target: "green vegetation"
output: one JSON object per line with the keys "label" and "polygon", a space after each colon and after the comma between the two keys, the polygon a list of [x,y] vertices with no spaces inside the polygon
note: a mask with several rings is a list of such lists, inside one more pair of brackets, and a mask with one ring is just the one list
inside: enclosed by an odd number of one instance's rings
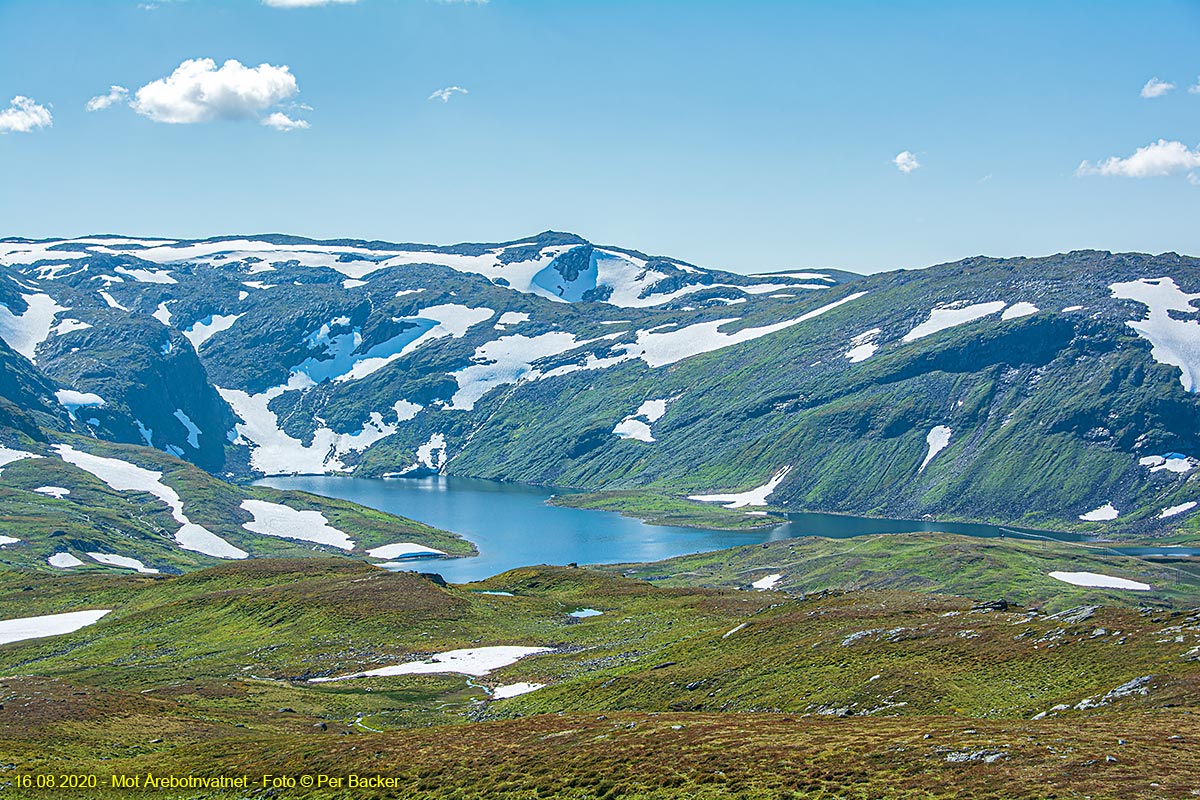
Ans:
{"label": "green vegetation", "polygon": [[[774,508],[914,519],[950,519],[1084,532],[1130,540],[1200,541],[1188,512],[1162,518],[1162,510],[1196,501],[1194,468],[1181,474],[1140,464],[1139,459],[1173,452],[1200,459],[1200,395],[1182,388],[1179,368],[1154,361],[1149,343],[1126,325],[1147,313],[1144,304],[1112,297],[1112,283],[1170,275],[1185,292],[1196,292],[1199,260],[1176,256],[1079,251],[1036,259],[971,259],[921,270],[859,276],[837,273],[820,288],[748,295],[731,286],[752,279],[713,272],[695,279],[715,285],[658,306],[620,308],[598,302],[563,303],[515,291],[480,276],[433,266],[381,268],[366,285],[346,287],[335,269],[303,266],[264,252],[285,292],[243,290],[244,263],[174,266],[175,285],[129,283],[117,289],[129,313],[108,307],[86,279],[47,280],[46,289],[91,328],[47,339],[34,366],[0,347],[0,427],[52,439],[71,431],[128,443],[142,443],[138,420],[155,431],[154,442],[224,478],[252,477],[251,449],[226,437],[237,420],[215,386],[256,394],[286,383],[292,369],[330,356],[317,333],[338,319],[338,337],[356,330],[364,350],[402,336],[422,309],[451,303],[494,313],[457,337],[434,338],[362,379],[321,381],[303,391],[283,391],[268,404],[281,430],[308,448],[319,430],[354,436],[376,415],[396,432],[337,457],[360,476],[377,476],[412,468],[419,448],[437,434],[446,439],[446,473],[605,493],[599,505],[687,524],[742,527],[720,511],[698,511],[666,499],[759,487],[785,465],[793,468],[769,499]],[[469,410],[449,407],[460,387],[455,374],[482,358],[478,350],[504,336],[541,337],[572,335],[579,348],[534,359],[522,380],[498,385]],[[721,333],[805,319],[776,333],[653,368],[638,358],[655,336],[722,320]],[[1032,303],[1039,312],[1007,320],[997,313],[908,342],[904,339],[939,306]],[[169,300],[176,329],[220,313],[239,318],[195,351],[180,333],[148,315]],[[618,438],[613,428],[648,400],[664,401],[665,413],[650,424],[654,442]],[[106,397],[107,405],[68,421],[53,398],[54,383]],[[953,429],[948,446],[921,469],[934,426]],[[19,307],[21,270],[0,269],[0,290]],[[118,256],[95,254],[93,270],[138,262],[134,251]],[[569,235],[545,233],[537,245],[573,244],[584,257],[589,244]],[[1080,516],[1110,502],[1121,512],[1115,520],[1086,522]],[[878,348],[865,361],[846,358],[863,334]],[[494,321],[507,311],[529,316],[516,327],[497,329]],[[202,431],[194,448],[176,411],[184,412]],[[422,409],[400,422],[393,407],[400,398]],[[855,299],[814,317],[809,314],[853,295]],[[686,337],[697,343],[713,333],[694,328]],[[557,264],[574,275],[571,256]]]}
{"label": "green vegetation", "polygon": [[[581,569],[528,567],[465,586],[444,586],[416,574],[391,573],[343,559],[261,560],[228,563],[179,576],[52,575],[0,571],[0,618],[98,607],[115,609],[101,621],[72,634],[0,645],[0,762],[18,765],[9,777],[66,770],[103,775],[154,771],[193,774],[365,773],[397,776],[429,796],[722,796],[947,797],[988,786],[995,797],[1039,797],[1048,784],[1097,797],[1142,797],[1151,781],[1164,790],[1200,780],[1194,749],[1168,737],[1190,732],[1200,680],[1200,611],[1085,607],[1050,616],[1021,609],[972,611],[972,600],[900,591],[819,592],[793,598],[783,593],[662,586]],[[446,650],[505,644],[553,648],[477,679],[453,674],[380,677],[313,683],[312,676],[345,675]],[[487,688],[520,681],[546,686],[506,700],[488,700]],[[604,612],[580,621],[567,615],[582,606]],[[638,763],[637,777],[611,767],[623,759]],[[315,797],[373,796],[328,791]]]}
{"label": "green vegetation", "polygon": [[[42,446],[32,451],[48,453],[46,457],[23,459],[6,465],[0,492],[0,533],[22,540],[0,550],[0,564],[50,570],[46,557],[67,550],[88,562],[77,569],[111,569],[91,562],[83,554],[98,551],[137,558],[150,567],[173,573],[218,563],[217,559],[179,548],[173,537],[180,526],[165,503],[146,493],[113,490],[99,478],[64,461]],[[473,555],[475,547],[460,536],[427,525],[348,502],[305,493],[229,484],[182,460],[153,449],[64,435],[64,441],[93,454],[122,460],[164,474],[161,481],[181,496],[187,518],[255,556],[301,556],[340,551],[306,542],[256,534],[242,527],[254,517],[240,506],[245,499],[257,499],[323,514],[331,526],[348,533],[357,545],[351,555],[361,556],[371,547],[406,540],[457,555]],[[71,493],[60,499],[34,491],[41,486],[65,487]]]}
{"label": "green vegetation", "polygon": [[[770,573],[782,576],[774,588],[796,594],[826,591],[899,590],[963,596],[984,601],[999,600],[1052,612],[1083,604],[1187,607],[1200,606],[1200,564],[1187,559],[1160,562],[1120,555],[1098,545],[1012,538],[989,539],[938,533],[869,535],[845,539],[804,537],[679,557],[649,564],[606,565],[595,568],[653,582],[657,586],[745,587]],[[1149,592],[1079,587],[1047,576],[1051,571],[1099,573],[1151,584]]]}
{"label": "green vegetation", "polygon": [[[586,347],[536,360],[520,383],[500,385],[469,410],[446,407],[459,386],[452,373],[480,360],[476,349],[502,335],[490,320],[427,344],[364,378],[280,393],[269,405],[283,431],[307,448],[319,427],[347,435],[390,424],[399,398],[422,408],[387,437],[343,460],[365,477],[406,469],[436,433],[446,438],[447,473],[590,490],[556,497],[556,504],[626,513],[664,524],[745,530],[772,520],[683,498],[691,494],[748,490],[790,465],[770,508],[989,522],[1087,532],[1113,539],[1200,542],[1200,515],[1160,516],[1163,509],[1196,500],[1193,472],[1153,471],[1138,458],[1171,452],[1200,456],[1200,402],[1125,324],[1145,309],[1111,297],[1110,282],[1170,274],[1194,292],[1193,259],[1081,252],[1035,260],[974,259],[921,271],[849,277],[792,297],[749,295],[732,311],[719,287],[650,309],[556,303],[444,268],[383,270],[352,290],[339,272],[279,263],[271,277],[289,290],[240,294],[242,272],[186,264],[173,269],[180,283],[122,286],[128,313],[100,301],[90,277],[53,282],[57,301],[89,326],[46,339],[35,365],[0,344],[0,441],[40,456],[5,464],[0,489],[0,534],[21,540],[0,548],[0,620],[89,609],[113,611],[73,634],[0,644],[0,791],[14,797],[72,796],[22,789],[20,779],[37,774],[385,774],[404,781],[402,791],[315,789],[313,797],[843,798],[1179,797],[1200,792],[1195,717],[1200,710],[1200,567],[1185,559],[1149,563],[1094,546],[929,534],[790,540],[645,564],[586,569],[525,567],[474,584],[446,586],[437,576],[387,572],[353,557],[380,545],[406,540],[462,556],[474,547],[454,534],[342,501],[233,483],[251,476],[248,448],[227,438],[236,421],[217,385],[255,393],[284,384],[296,365],[327,354],[312,334],[337,319],[367,347],[393,339],[423,307],[454,303],[527,314],[519,335],[571,334]],[[118,491],[51,454],[52,441],[160,471],[193,521],[259,558],[222,564],[176,545],[177,520],[152,496]],[[636,351],[648,332],[726,319],[725,332],[797,318],[860,291],[858,299],[769,336],[654,368],[634,359],[606,369],[578,369]],[[318,512],[357,543],[351,553],[247,531],[246,498]],[[453,650],[505,645],[548,649],[479,677],[451,673],[347,677]],[[1042,311],[1011,321],[992,316],[911,342],[903,339],[939,303],[1032,302]],[[49,569],[48,554],[97,550],[138,558],[163,575],[119,573],[90,562],[67,572]],[[176,326],[235,311],[239,322],[197,349],[149,314],[169,300]],[[1150,583],[1149,592],[1081,588],[1047,577],[1053,571],[1090,571]],[[617,438],[613,427],[649,399],[667,404],[648,441]],[[65,386],[106,398],[74,419],[53,397]],[[879,348],[867,361],[848,360],[849,343],[867,331]],[[931,427],[951,427],[950,444],[924,466]],[[1,270],[0,299],[19,309],[18,274]],[[1084,522],[1079,515],[1109,502],[1121,511],[1112,522]],[[523,681],[541,687],[498,700],[495,689]],[[749,589],[768,575],[781,576],[772,591]],[[48,485],[71,490],[63,499],[35,491]],[[241,797],[289,796],[262,786]],[[79,797],[129,796],[89,788]],[[228,796],[190,789],[174,797]],[[96,271],[118,263],[97,254]]]}
{"label": "green vegetation", "polygon": [[638,518],[651,524],[724,530],[748,530],[779,525],[780,519],[747,514],[744,510],[725,509],[721,506],[643,491],[632,490],[585,493],[559,494],[547,502],[551,505],[592,510],[618,512],[625,516]]}

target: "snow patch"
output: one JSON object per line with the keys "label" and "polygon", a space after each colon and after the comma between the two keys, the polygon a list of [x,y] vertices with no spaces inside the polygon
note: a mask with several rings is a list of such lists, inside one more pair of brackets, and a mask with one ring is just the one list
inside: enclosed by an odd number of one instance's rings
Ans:
{"label": "snow patch", "polygon": [[430,555],[447,555],[445,552],[431,547],[408,542],[399,542],[373,548],[367,551],[368,556],[379,559],[393,559],[405,557],[420,557]]}
{"label": "snow patch", "polygon": [[128,308],[122,305],[106,291],[100,290],[99,294],[108,306],[112,308],[128,312]]}
{"label": "snow patch", "polygon": [[106,401],[98,395],[69,389],[55,391],[55,397],[59,404],[66,408],[71,419],[75,419],[75,412],[82,407],[102,407],[106,406]]}
{"label": "snow patch", "polygon": [[106,565],[135,570],[140,573],[149,574],[158,574],[159,570],[154,568],[146,567],[143,562],[135,558],[111,554],[95,552],[88,552],[87,555],[98,562]]}
{"label": "snow patch", "polygon": [[70,490],[64,487],[50,486],[42,486],[35,489],[33,491],[58,499],[62,499],[70,494]]}
{"label": "snow patch", "polygon": [[1081,520],[1086,521],[1107,521],[1115,519],[1119,516],[1119,512],[1110,502],[1077,517]]}
{"label": "snow patch", "polygon": [[[214,387],[242,421],[235,424],[236,436],[233,442],[251,446],[251,467],[265,474],[320,474],[350,471],[339,458],[350,452],[357,452],[396,432],[398,423],[385,423],[381,413],[373,411],[358,433],[339,434],[322,425],[314,431],[311,444],[305,445],[301,440],[291,437],[279,427],[277,416],[269,407],[272,400],[288,391],[295,391],[311,387],[312,380],[302,373],[292,373],[288,383],[255,395],[239,390]],[[406,401],[398,401],[393,407],[400,421],[410,420],[421,407]]]}
{"label": "snow patch", "polygon": [[32,453],[8,448],[4,446],[0,445],[0,468],[16,461],[28,458],[35,458],[39,456]]}
{"label": "snow patch", "polygon": [[723,634],[721,638],[725,639],[746,628],[750,623],[741,623],[732,629]]}
{"label": "snow patch", "polygon": [[526,682],[519,682],[507,685],[499,686],[492,690],[491,696],[493,700],[497,700],[504,699],[529,693],[545,687],[545,684]]}
{"label": "snow patch", "polygon": [[863,296],[867,292],[859,292],[825,305],[794,319],[771,325],[728,333],[720,330],[725,325],[738,322],[738,317],[705,322],[671,331],[659,332],[654,329],[637,332],[636,342],[614,346],[615,355],[600,357],[590,352],[576,362],[544,370],[534,368],[534,362],[624,335],[618,332],[591,340],[579,341],[570,333],[555,331],[532,337],[520,335],[505,336],[479,346],[472,357],[472,365],[451,373],[459,386],[448,408],[455,410],[471,410],[479,399],[498,386],[555,377],[580,371],[604,369],[639,358],[653,368],[665,366],[690,357],[759,338],[814,318]]}
{"label": "snow patch", "polygon": [[68,552],[60,552],[54,554],[47,558],[47,563],[51,566],[60,569],[68,569],[80,566],[84,564],[84,562]]}
{"label": "snow patch", "polygon": [[518,325],[528,321],[530,318],[529,314],[522,312],[504,312],[494,326],[496,330],[506,330],[508,327]]}
{"label": "snow patch", "polygon": [[128,276],[136,281],[144,283],[163,284],[177,284],[177,282],[167,270],[130,269],[122,266],[115,267],[115,272]]}
{"label": "snow patch", "polygon": [[415,674],[457,673],[479,677],[487,675],[492,671],[510,665],[523,658],[553,651],[550,647],[491,646],[486,647],[453,650],[435,654],[426,659],[332,678],[315,678],[310,682],[327,682],[366,677],[375,677]]}
{"label": "snow patch", "polygon": [[175,302],[172,300],[168,300],[159,303],[155,311],[150,315],[154,318],[158,320],[164,325],[169,326],[172,314],[168,307],[168,303]]}
{"label": "snow patch", "polygon": [[851,339],[851,348],[843,355],[852,363],[859,363],[868,359],[878,351],[878,345],[876,339],[883,331],[878,328],[874,328],[857,335]]}
{"label": "snow patch", "polygon": [[1152,589],[1149,584],[1122,578],[1089,572],[1069,572],[1053,571],[1048,574],[1051,578],[1074,585],[1095,588],[1110,588],[1140,591],[1148,591]]}
{"label": "snow patch", "polygon": [[1110,289],[1115,298],[1133,300],[1147,306],[1148,312],[1143,320],[1127,321],[1127,325],[1152,344],[1151,356],[1156,362],[1179,367],[1181,384],[1187,392],[1196,391],[1200,376],[1200,323],[1195,320],[1181,320],[1172,318],[1170,312],[1194,314],[1199,310],[1192,304],[1200,298],[1200,294],[1188,294],[1180,290],[1171,277],[1164,277],[1111,284]]}
{"label": "snow patch", "polygon": [[393,409],[397,416],[399,422],[404,422],[412,419],[424,408],[421,405],[404,400],[400,400],[393,405]]}
{"label": "snow patch", "polygon": [[241,502],[241,508],[251,513],[255,517],[252,521],[244,523],[242,527],[252,532],[275,537],[306,541],[339,548],[348,551],[352,550],[355,544],[345,533],[329,525],[328,521],[321,512],[312,510],[299,511],[284,505],[258,500],[248,499]]}
{"label": "snow patch", "polygon": [[62,320],[50,330],[55,336],[61,336],[74,331],[84,330],[93,327],[92,325],[73,318],[67,318]]}
{"label": "snow patch", "polygon": [[[413,352],[428,342],[442,338],[463,338],[470,328],[495,316],[495,311],[488,308],[473,308],[456,304],[447,304],[420,309],[416,316],[397,320],[414,323],[416,328],[401,334],[385,343],[374,347],[357,360],[349,371],[336,377],[336,381],[347,381],[360,379],[374,373],[388,364]],[[413,330],[420,332],[414,339],[410,334]]]}
{"label": "snow patch", "polygon": [[936,455],[948,446],[953,431],[950,427],[943,425],[939,425],[932,428],[927,435],[926,440],[928,447],[928,451],[918,470],[920,474]]}
{"label": "snow patch", "polygon": [[1031,303],[1025,302],[1018,302],[1005,309],[1001,315],[1001,320],[1008,320],[1015,319],[1031,315],[1037,313],[1040,309]]}
{"label": "snow patch", "polygon": [[93,624],[112,611],[100,609],[4,620],[0,620],[0,644],[4,644],[21,641],[71,633]]}
{"label": "snow patch", "polygon": [[445,304],[419,310],[415,316],[393,319],[409,325],[403,331],[383,342],[374,345],[364,352],[358,350],[362,342],[361,331],[357,328],[345,333],[333,334],[334,330],[348,325],[350,321],[346,316],[336,318],[309,335],[306,341],[312,347],[323,346],[322,358],[309,358],[291,370],[293,375],[302,374],[315,383],[328,379],[344,382],[362,379],[382,369],[388,364],[413,352],[428,342],[442,338],[462,338],[471,327],[492,317],[496,312],[487,308],[473,308],[456,304]]}
{"label": "snow patch", "polygon": [[784,577],[780,574],[770,574],[759,579],[751,583],[752,587],[760,591],[770,590]]}
{"label": "snow patch", "polygon": [[477,347],[472,358],[472,365],[451,373],[459,387],[453,396],[449,408],[455,410],[472,410],[476,402],[493,389],[502,385],[516,383],[524,378],[533,379],[540,377],[541,373],[533,370],[533,361],[569,351],[588,343],[577,341],[574,335],[566,332],[550,332],[533,337],[518,334],[501,337]]}
{"label": "snow patch", "polygon": [[790,464],[778,471],[766,484],[744,492],[736,493],[689,496],[688,499],[706,502],[722,502],[726,508],[734,509],[750,506],[766,506],[768,498],[780,484],[791,469]]}
{"label": "snow patch", "polygon": [[1007,305],[1004,301],[994,301],[963,306],[945,306],[932,309],[927,320],[914,328],[902,338],[904,342],[911,342],[950,328],[977,320],[1000,311]]}
{"label": "snow patch", "polygon": [[248,553],[236,547],[199,525],[192,523],[184,512],[183,504],[177,491],[161,482],[162,473],[140,467],[120,459],[97,456],[77,450],[70,445],[56,444],[54,448],[63,460],[94,475],[115,491],[136,491],[150,493],[170,508],[173,519],[182,525],[175,535],[175,542],[182,548],[218,558],[233,559],[247,558]]}
{"label": "snow patch", "polygon": [[699,354],[710,352],[737,344],[754,340],[822,315],[840,306],[862,297],[867,292],[858,292],[818,308],[794,319],[756,328],[747,328],[731,333],[724,333],[720,328],[739,319],[724,319],[699,323],[673,331],[658,333],[639,330],[636,343],[623,346],[627,354],[640,358],[653,368],[668,365]]}
{"label": "snow patch", "polygon": [[833,283],[835,279],[825,274],[814,272],[791,272],[787,273],[771,273],[763,277],[787,278],[791,278],[799,280],[821,280]]}
{"label": "snow patch", "polygon": [[1163,509],[1159,515],[1160,520],[1171,517],[1190,511],[1199,504],[1195,501],[1191,501]]}
{"label": "snow patch", "polygon": [[192,343],[194,349],[199,350],[200,346],[215,334],[229,329],[244,314],[236,314],[232,315],[211,315],[203,320],[194,323],[192,327],[183,331],[184,336]]}
{"label": "snow patch", "polygon": [[36,364],[36,348],[49,337],[56,315],[71,309],[58,305],[54,299],[45,294],[28,294],[22,296],[28,307],[21,315],[14,315],[5,304],[0,304],[0,337],[14,350]]}
{"label": "snow patch", "polygon": [[634,439],[646,442],[654,442],[650,426],[665,414],[668,400],[664,399],[644,401],[633,414],[625,417],[614,428],[612,432],[622,439]]}
{"label": "snow patch", "polygon": [[428,441],[417,449],[417,459],[420,464],[431,470],[440,470],[446,461],[446,443],[443,433],[434,433]]}

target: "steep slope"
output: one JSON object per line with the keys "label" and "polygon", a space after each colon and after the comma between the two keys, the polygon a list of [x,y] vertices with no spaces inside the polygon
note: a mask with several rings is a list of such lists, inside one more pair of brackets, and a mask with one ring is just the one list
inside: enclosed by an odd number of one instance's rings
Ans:
{"label": "steep slope", "polygon": [[[0,473],[0,564],[60,573],[125,570],[147,573],[178,573],[226,560],[252,557],[340,553],[382,562],[416,552],[464,555],[473,552],[472,546],[457,536],[426,525],[345,502],[302,493],[228,484],[173,456],[144,447],[112,444],[70,434],[55,434],[56,443],[24,441],[26,449],[0,448],[6,461]],[[367,552],[390,544],[395,554]]]}
{"label": "steep slope", "polygon": [[[275,235],[184,242],[114,238],[0,242],[14,317],[31,321],[3,338],[72,390],[98,395],[121,421],[77,413],[97,436],[124,442],[148,441],[207,469],[232,475],[346,472],[369,476],[439,472],[592,489],[638,489],[673,497],[709,496],[729,504],[915,517],[925,515],[1132,535],[1192,535],[1189,514],[1198,508],[1200,333],[1192,291],[1200,290],[1200,261],[1182,256],[1077,252],[1037,259],[972,259],[931,268],[862,277],[828,271],[738,276],[553,233],[502,244],[440,247],[340,240],[319,242]],[[112,363],[124,349],[135,354],[131,378]]]}

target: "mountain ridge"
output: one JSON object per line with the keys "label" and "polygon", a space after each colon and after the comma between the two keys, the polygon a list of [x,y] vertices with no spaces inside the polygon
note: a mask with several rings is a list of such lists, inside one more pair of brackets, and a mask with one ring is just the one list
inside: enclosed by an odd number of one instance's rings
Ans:
{"label": "mountain ridge", "polygon": [[787,270],[741,276],[551,231],[503,243],[436,246],[268,235],[181,240],[96,235],[72,240],[0,240],[0,335],[33,356],[29,368],[76,401],[59,430],[162,449],[237,482],[262,474],[454,474],[595,490],[639,490],[675,497],[745,493],[790,469],[758,502],[779,510],[815,510],[913,518],[924,515],[1136,536],[1191,536],[1200,450],[1200,406],[1189,382],[1200,364],[1200,327],[1189,291],[1200,291],[1200,260],[1172,253],[1155,255],[1087,250],[1033,258],[974,257],[920,269],[859,275],[835,270]]}

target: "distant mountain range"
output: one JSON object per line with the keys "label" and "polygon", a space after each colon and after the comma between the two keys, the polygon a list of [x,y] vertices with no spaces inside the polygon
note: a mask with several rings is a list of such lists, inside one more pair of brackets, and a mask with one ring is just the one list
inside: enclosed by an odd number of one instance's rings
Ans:
{"label": "distant mountain range", "polygon": [[443,473],[598,490],[635,488],[670,496],[721,495],[724,503],[916,518],[924,515],[1140,536],[1190,535],[1200,472],[1200,321],[1200,261],[1189,257],[1080,251],[1037,259],[974,258],[924,269],[863,276],[834,270],[798,270],[743,276],[548,232],[512,242],[445,247],[268,235],[185,241],[104,236],[59,240],[0,239],[0,442],[13,451],[93,439],[157,449],[227,480],[286,473],[350,473],[367,476]]}

